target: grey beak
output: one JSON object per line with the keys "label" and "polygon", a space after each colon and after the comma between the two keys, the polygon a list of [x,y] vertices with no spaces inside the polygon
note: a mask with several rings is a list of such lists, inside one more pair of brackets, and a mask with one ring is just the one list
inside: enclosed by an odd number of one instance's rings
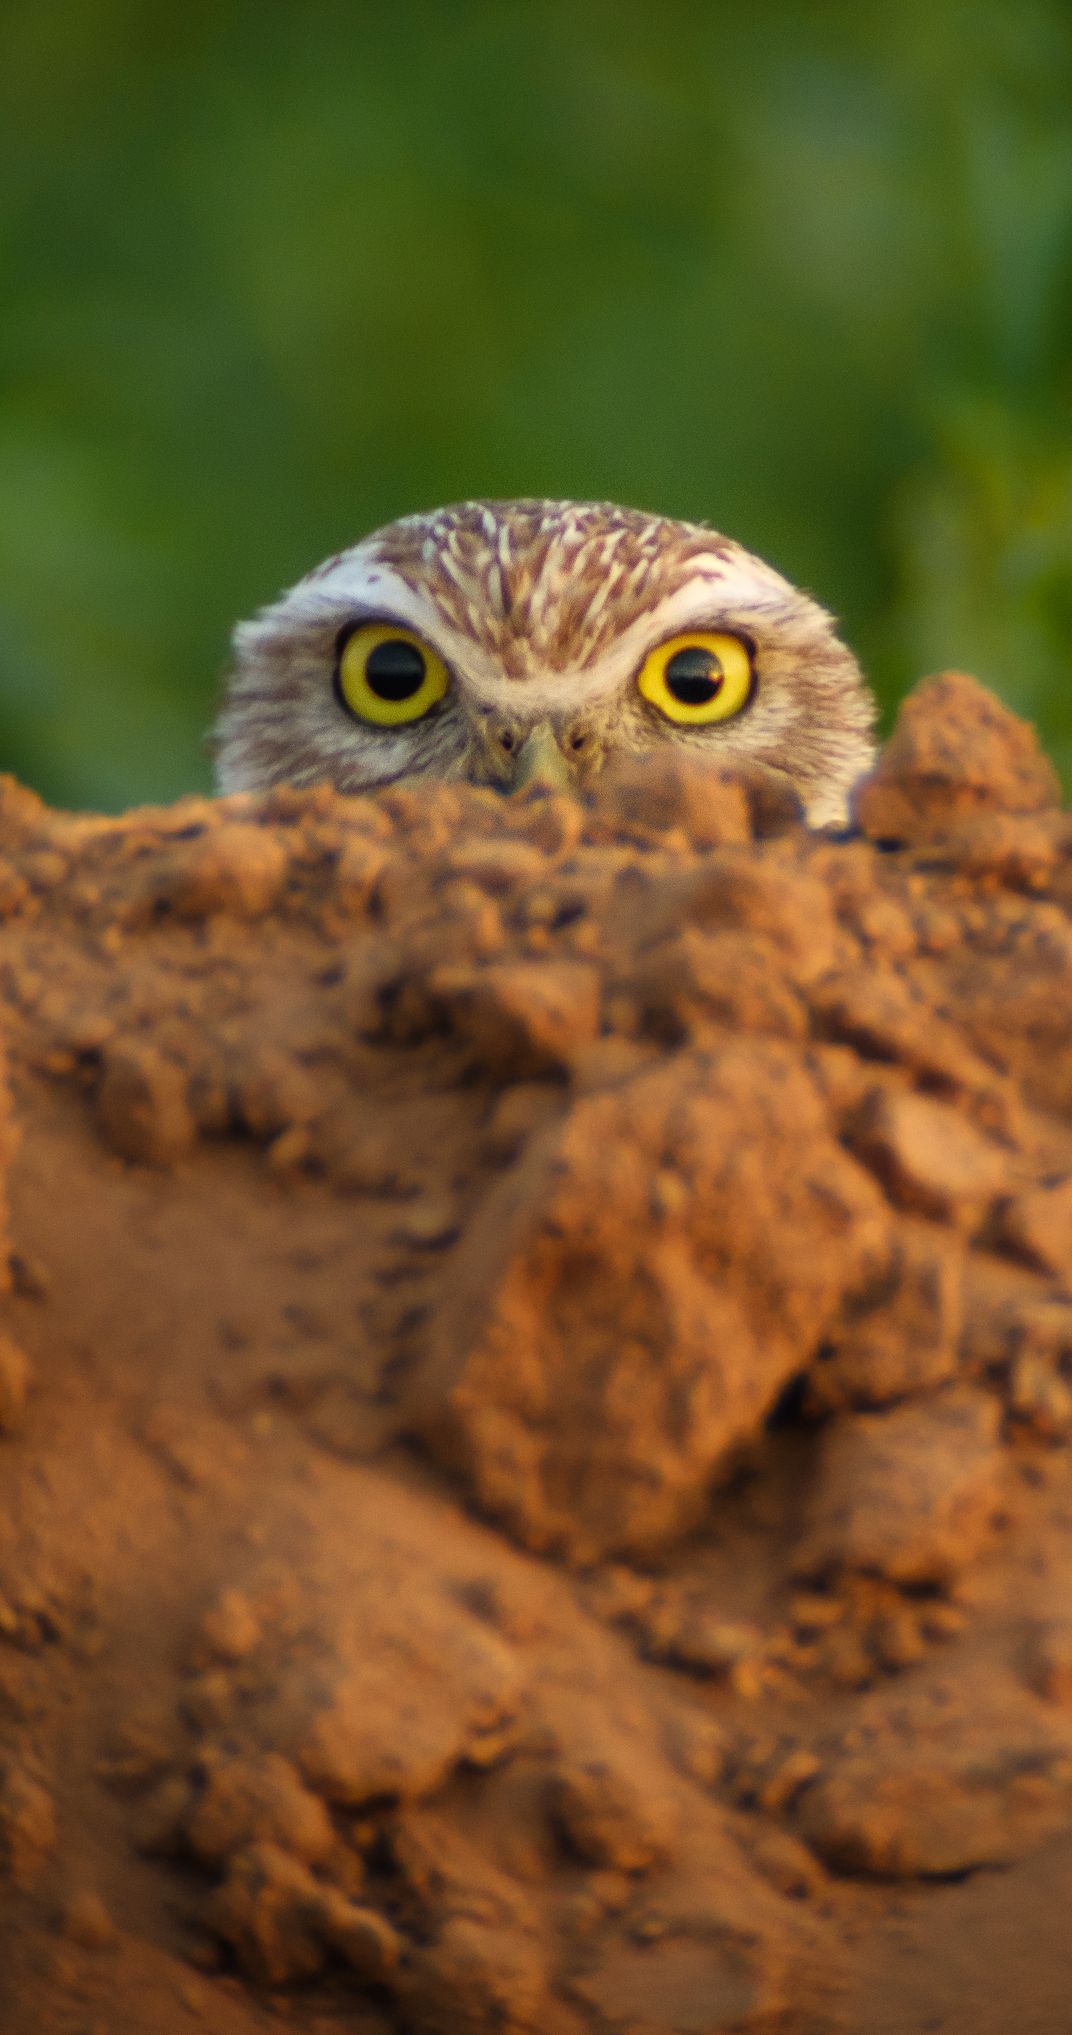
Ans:
{"label": "grey beak", "polygon": [[556,789],[570,787],[573,782],[573,773],[556,739],[551,723],[545,720],[533,727],[516,756],[511,789],[519,790],[531,784],[539,784]]}

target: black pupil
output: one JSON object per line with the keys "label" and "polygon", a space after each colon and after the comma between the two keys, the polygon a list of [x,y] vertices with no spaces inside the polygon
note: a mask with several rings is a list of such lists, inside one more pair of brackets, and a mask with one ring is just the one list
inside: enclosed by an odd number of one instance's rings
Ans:
{"label": "black pupil", "polygon": [[695,645],[681,649],[668,660],[664,674],[667,689],[680,703],[690,706],[701,706],[710,702],[717,694],[723,682],[723,670],[718,658],[711,650]]}
{"label": "black pupil", "polygon": [[365,677],[371,691],[383,700],[395,702],[407,700],[419,691],[425,677],[425,662],[421,650],[415,645],[401,638],[392,638],[379,643],[368,655],[365,666]]}

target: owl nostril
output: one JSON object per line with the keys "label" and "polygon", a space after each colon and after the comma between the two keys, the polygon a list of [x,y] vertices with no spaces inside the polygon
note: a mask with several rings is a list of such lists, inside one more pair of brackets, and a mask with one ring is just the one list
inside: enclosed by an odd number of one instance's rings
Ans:
{"label": "owl nostril", "polygon": [[505,752],[510,753],[516,748],[516,737],[508,731],[505,731],[500,734],[499,739],[500,746]]}

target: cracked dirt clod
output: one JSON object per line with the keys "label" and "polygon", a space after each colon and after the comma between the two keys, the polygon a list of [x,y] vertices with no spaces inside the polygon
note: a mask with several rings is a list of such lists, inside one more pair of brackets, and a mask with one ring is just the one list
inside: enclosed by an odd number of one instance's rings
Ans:
{"label": "cracked dirt clod", "polygon": [[[482,1501],[533,1547],[566,1547],[577,1559],[656,1546],[697,1518],[713,1472],[750,1433],[831,1321],[845,1293],[884,1260],[888,1233],[881,1196],[825,1133],[818,1098],[787,1052],[773,1045],[732,1045],[720,1058],[688,1057],[577,1104],[561,1130],[545,1132],[479,1213],[459,1253],[453,1292],[434,1329],[430,1358],[413,1391],[410,1420],[444,1459],[462,1469]],[[684,1205],[666,1225],[652,1224],[649,1184],[660,1156],[683,1183]],[[755,1122],[750,1146],[736,1145],[733,1130],[746,1096]]]}
{"label": "cracked dirt clod", "polygon": [[821,1574],[840,1569],[869,1570],[905,1583],[940,1582],[972,1563],[1000,1506],[1003,1459],[998,1443],[1000,1412],[993,1398],[959,1389],[920,1404],[843,1419],[825,1436],[794,1565],[802,1575]]}
{"label": "cracked dirt clod", "polygon": [[182,1068],[166,1058],[149,1044],[134,1041],[108,1048],[97,1097],[98,1121],[108,1143],[122,1158],[165,1167],[188,1155],[195,1145],[197,1126],[188,1102],[188,1083]]}
{"label": "cracked dirt clod", "polygon": [[753,835],[753,809],[746,779],[728,774],[706,774],[702,780],[673,750],[615,759],[606,769],[597,785],[598,810],[613,834],[660,835],[679,828],[696,847],[707,847],[729,842],[748,842]]}
{"label": "cracked dirt clod", "polygon": [[599,980],[596,970],[586,963],[494,964],[480,972],[471,969],[446,967],[434,972],[429,985],[433,1000],[444,1009],[456,1035],[471,1047],[481,1070],[499,1079],[523,1079],[566,1066],[575,1051],[595,1038],[599,1025]]}
{"label": "cracked dirt clod", "polygon": [[928,1715],[925,1706],[889,1707],[887,1736],[877,1735],[877,1752],[835,1752],[817,1782],[803,1793],[796,1808],[796,1826],[818,1855],[838,1869],[885,1877],[912,1879],[944,1876],[987,1866],[1004,1865],[1067,1824],[1072,1801],[1072,1764],[1066,1743],[1029,1712],[1017,1716],[1013,1697],[1011,1718],[984,1714],[950,1723]]}
{"label": "cracked dirt clod", "polygon": [[1055,769],[1039,748],[1035,732],[969,676],[951,671],[922,682],[902,705],[893,736],[856,795],[855,807],[864,832],[873,838],[919,843],[941,838],[963,821],[983,812],[1033,813],[1060,804],[1060,786]]}
{"label": "cracked dirt clod", "polygon": [[851,1146],[871,1165],[894,1199],[907,1209],[969,1227],[976,1224],[1007,1181],[1007,1163],[1002,1153],[949,1105],[919,1094],[875,1087],[866,1094],[848,1129]]}
{"label": "cracked dirt clod", "polygon": [[674,1851],[675,1824],[672,1806],[660,1789],[658,1777],[640,1775],[601,1750],[563,1765],[553,1777],[549,1804],[551,1817],[561,1835],[578,1856],[595,1865],[627,1873],[645,1872],[662,1856]]}
{"label": "cracked dirt clod", "polygon": [[963,1313],[962,1299],[964,1252],[959,1239],[929,1223],[900,1223],[889,1276],[846,1308],[809,1376],[809,1399],[818,1409],[874,1408],[949,1381],[957,1369]]}
{"label": "cracked dirt clod", "polygon": [[258,918],[272,907],[286,878],[287,860],[284,844],[257,826],[234,822],[215,827],[190,844],[175,851],[170,867],[165,866],[157,896],[182,918],[198,919],[216,911],[248,918]]}

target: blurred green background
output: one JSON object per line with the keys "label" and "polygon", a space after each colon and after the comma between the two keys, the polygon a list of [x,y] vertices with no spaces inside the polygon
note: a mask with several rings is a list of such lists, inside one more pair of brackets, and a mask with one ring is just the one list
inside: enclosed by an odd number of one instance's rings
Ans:
{"label": "blurred green background", "polygon": [[845,0],[664,0],[392,1],[370,6],[320,0],[5,0],[0,23],[0,759],[56,801],[112,808],[209,784],[203,745],[231,625],[327,554],[395,514],[478,493],[607,497],[713,522],[771,559],[840,614],[888,709],[914,677],[946,663],[974,669],[1037,722],[1066,773],[1072,766],[1072,14],[1067,0],[908,0],[884,10]]}

